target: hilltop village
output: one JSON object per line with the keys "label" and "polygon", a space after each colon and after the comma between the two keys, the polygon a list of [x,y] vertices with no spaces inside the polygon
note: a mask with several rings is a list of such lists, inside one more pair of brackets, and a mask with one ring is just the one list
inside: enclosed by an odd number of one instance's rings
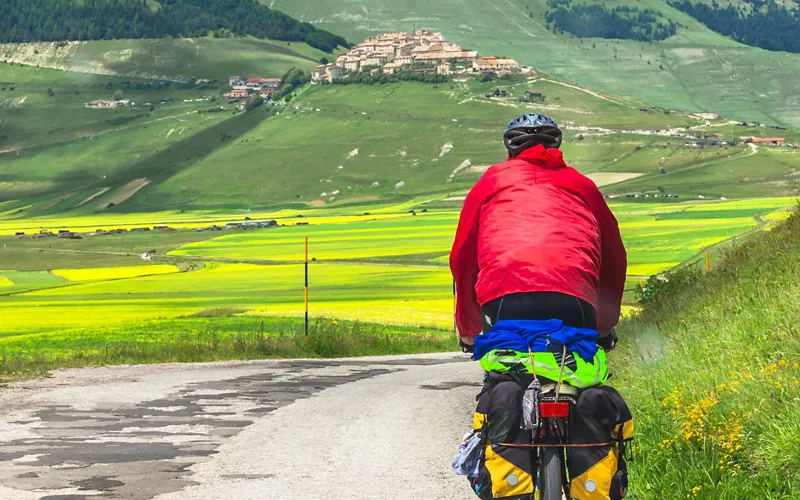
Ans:
{"label": "hilltop village", "polygon": [[312,83],[331,83],[335,80],[345,79],[351,73],[364,72],[393,74],[402,71],[443,75],[451,75],[455,73],[492,73],[498,75],[529,71],[529,68],[521,68],[518,62],[514,59],[491,56],[480,57],[477,51],[465,50],[459,45],[447,42],[442,33],[421,29],[412,34],[404,32],[388,33],[370,38],[356,45],[348,52],[339,56],[335,62],[318,66],[312,74]]}

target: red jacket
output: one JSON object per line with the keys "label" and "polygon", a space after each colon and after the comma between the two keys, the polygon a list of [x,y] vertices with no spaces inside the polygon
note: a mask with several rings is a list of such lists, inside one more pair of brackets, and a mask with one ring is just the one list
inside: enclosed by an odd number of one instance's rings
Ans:
{"label": "red jacket", "polygon": [[477,336],[481,331],[481,305],[507,294],[544,291],[565,293],[585,300],[596,308],[599,330],[609,329],[618,323],[626,273],[626,255],[616,220],[598,189],[592,181],[564,163],[561,151],[538,145],[521,153],[518,157],[491,167],[471,190],[465,201],[450,259],[450,264],[457,288],[456,323],[461,336]]}

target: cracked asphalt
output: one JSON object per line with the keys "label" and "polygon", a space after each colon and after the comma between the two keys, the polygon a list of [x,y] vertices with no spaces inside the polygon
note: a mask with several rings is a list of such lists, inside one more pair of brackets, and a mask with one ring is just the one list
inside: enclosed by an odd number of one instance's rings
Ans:
{"label": "cracked asphalt", "polygon": [[481,369],[461,354],[426,355],[334,360],[294,360],[129,366],[59,371],[49,378],[22,382],[0,389],[0,500],[154,499],[159,500],[230,499],[349,499],[467,499],[473,496],[465,480],[454,476],[449,466],[462,436],[471,426],[474,398],[481,386]]}

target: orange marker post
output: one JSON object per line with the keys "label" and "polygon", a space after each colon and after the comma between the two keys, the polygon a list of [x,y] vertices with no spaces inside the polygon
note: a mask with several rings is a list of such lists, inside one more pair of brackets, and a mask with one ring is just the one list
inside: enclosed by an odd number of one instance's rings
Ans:
{"label": "orange marker post", "polygon": [[710,272],[710,251],[707,251],[706,254],[706,271],[707,273]]}

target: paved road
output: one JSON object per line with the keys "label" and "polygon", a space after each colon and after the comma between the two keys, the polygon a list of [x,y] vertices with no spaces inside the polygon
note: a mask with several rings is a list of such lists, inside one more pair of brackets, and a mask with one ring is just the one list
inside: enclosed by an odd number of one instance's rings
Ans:
{"label": "paved road", "polygon": [[156,499],[161,500],[226,499],[244,500],[467,499],[473,496],[463,479],[454,477],[449,466],[461,436],[468,429],[480,380],[480,368],[458,354],[324,361],[274,361],[121,367],[63,371],[50,378],[20,383],[0,390],[0,500]]}

